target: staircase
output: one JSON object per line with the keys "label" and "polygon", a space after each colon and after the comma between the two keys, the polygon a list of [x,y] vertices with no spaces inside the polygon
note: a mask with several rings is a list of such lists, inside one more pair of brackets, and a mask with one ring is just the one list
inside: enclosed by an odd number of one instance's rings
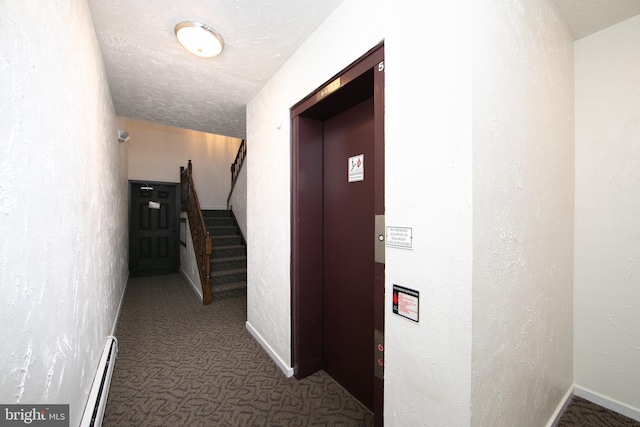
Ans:
{"label": "staircase", "polygon": [[210,273],[212,296],[212,300],[218,300],[246,295],[247,269],[246,247],[242,235],[230,210],[202,210],[204,220],[207,231],[211,234],[212,250],[210,261]]}

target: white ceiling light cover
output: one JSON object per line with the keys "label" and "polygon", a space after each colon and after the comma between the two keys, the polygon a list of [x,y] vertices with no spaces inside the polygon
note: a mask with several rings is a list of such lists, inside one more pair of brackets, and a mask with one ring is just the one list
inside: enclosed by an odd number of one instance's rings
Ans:
{"label": "white ceiling light cover", "polygon": [[209,58],[219,55],[222,51],[224,46],[224,42],[221,36],[204,24],[192,21],[184,21],[177,24],[175,28],[175,33],[177,39],[183,47],[193,54],[200,57]]}

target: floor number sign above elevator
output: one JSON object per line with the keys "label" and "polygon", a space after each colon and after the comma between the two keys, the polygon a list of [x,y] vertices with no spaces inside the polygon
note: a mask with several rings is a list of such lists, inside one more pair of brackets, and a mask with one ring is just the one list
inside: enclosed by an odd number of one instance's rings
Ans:
{"label": "floor number sign above elevator", "polygon": [[364,181],[364,154],[360,154],[360,155],[349,157],[348,162],[348,182]]}

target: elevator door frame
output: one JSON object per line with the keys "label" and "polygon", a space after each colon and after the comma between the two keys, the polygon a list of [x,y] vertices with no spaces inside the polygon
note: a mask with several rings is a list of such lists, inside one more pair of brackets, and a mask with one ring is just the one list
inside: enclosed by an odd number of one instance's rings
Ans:
{"label": "elevator door frame", "polygon": [[[323,366],[322,321],[322,268],[323,217],[322,210],[323,137],[322,132],[324,120],[353,106],[368,97],[374,97],[375,205],[375,215],[384,215],[384,45],[380,44],[368,52],[344,70],[294,106],[291,110],[292,140],[291,213],[291,290],[292,358],[295,378],[301,379],[321,370]],[[374,329],[381,334],[384,330],[384,263],[375,262],[374,305]],[[383,391],[383,378],[375,377],[374,382],[374,417],[376,425],[382,425]],[[379,358],[371,349],[371,363],[375,363]],[[369,77],[373,80],[369,89]]]}

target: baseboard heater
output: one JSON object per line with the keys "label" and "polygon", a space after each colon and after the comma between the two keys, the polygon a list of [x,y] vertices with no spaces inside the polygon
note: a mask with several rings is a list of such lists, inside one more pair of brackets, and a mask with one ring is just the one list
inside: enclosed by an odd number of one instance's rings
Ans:
{"label": "baseboard heater", "polygon": [[80,427],[101,427],[106,406],[109,388],[112,375],[118,350],[117,345],[117,340],[114,336],[109,336],[102,353],[98,367],[80,425]]}

